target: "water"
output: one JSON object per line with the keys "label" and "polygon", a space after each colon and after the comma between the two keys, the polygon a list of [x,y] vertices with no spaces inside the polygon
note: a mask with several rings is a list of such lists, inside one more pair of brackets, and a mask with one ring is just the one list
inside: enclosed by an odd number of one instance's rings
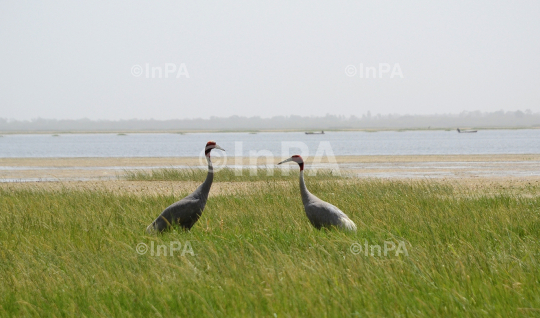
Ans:
{"label": "water", "polygon": [[[460,134],[455,131],[411,131],[399,132],[393,131],[371,132],[328,132],[323,135],[307,135],[299,132],[281,133],[209,133],[179,134],[160,133],[150,134],[128,134],[124,136],[115,134],[63,134],[56,137],[44,134],[3,135],[0,139],[0,158],[75,157],[194,157],[199,156],[207,140],[213,140],[226,149],[228,154],[248,156],[251,151],[269,150],[276,157],[281,156],[283,143],[297,142],[300,146],[305,145],[310,155],[314,155],[322,142],[329,142],[334,155],[409,155],[446,154],[540,154],[540,130],[530,130],[483,130],[473,134]],[[300,152],[299,148],[291,148],[290,153]]]}

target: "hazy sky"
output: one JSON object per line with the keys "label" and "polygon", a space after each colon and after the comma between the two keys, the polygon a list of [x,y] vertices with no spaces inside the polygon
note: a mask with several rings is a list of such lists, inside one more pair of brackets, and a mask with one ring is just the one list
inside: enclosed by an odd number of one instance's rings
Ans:
{"label": "hazy sky", "polygon": [[[430,114],[479,110],[484,111],[528,109],[540,112],[540,1],[522,1],[326,1],[219,1],[104,1],[99,4],[89,1],[0,2],[0,118],[29,119],[38,117],[72,119],[80,118],[107,119],[155,118],[159,119],[241,115],[245,116],[306,115],[360,115],[370,110],[373,114],[401,113]],[[366,78],[367,67],[375,67],[378,78]],[[146,64],[150,71],[147,79]]]}

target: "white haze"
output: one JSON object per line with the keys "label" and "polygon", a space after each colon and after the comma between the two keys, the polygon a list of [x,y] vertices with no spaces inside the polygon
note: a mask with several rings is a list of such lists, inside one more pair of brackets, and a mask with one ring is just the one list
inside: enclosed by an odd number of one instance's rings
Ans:
{"label": "white haze", "polygon": [[[434,114],[466,111],[527,110],[540,112],[540,1],[384,1],[231,1],[116,1],[112,2],[50,1],[39,2],[1,1],[0,6],[0,118],[23,120],[38,118],[77,119],[169,119],[227,117],[232,115],[269,117],[279,115],[323,116],[327,114],[360,116],[366,113]],[[359,68],[361,62],[366,67],[378,67],[379,63],[399,64],[403,77],[369,79],[345,75],[345,69],[349,64]],[[190,77],[154,78],[136,77],[131,74],[132,65],[163,67],[167,63],[184,66]]]}

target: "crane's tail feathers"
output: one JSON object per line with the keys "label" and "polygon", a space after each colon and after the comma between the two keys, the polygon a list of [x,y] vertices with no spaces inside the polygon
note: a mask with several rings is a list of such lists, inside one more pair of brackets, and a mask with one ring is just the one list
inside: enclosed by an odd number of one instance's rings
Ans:
{"label": "crane's tail feathers", "polygon": [[146,232],[150,235],[154,234],[158,232],[156,228],[155,229],[155,224],[153,223],[151,224],[146,228]]}
{"label": "crane's tail feathers", "polygon": [[354,222],[347,218],[343,218],[341,227],[346,230],[351,231],[356,231],[357,229],[357,227]]}
{"label": "crane's tail feathers", "polygon": [[150,234],[155,234],[159,233],[168,228],[172,228],[172,225],[167,218],[166,218],[162,215],[160,215],[157,219],[152,222],[146,229],[147,233]]}

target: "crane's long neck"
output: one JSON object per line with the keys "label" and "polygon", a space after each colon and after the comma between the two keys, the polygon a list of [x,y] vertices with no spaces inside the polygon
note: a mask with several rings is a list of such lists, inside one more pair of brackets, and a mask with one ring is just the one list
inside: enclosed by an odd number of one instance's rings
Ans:
{"label": "crane's long neck", "polygon": [[300,178],[299,176],[300,182],[300,187],[302,200],[305,205],[309,200],[310,194],[305,184],[304,177],[304,173],[303,168],[300,172]]}
{"label": "crane's long neck", "polygon": [[213,180],[213,175],[214,175],[212,163],[209,155],[206,155],[206,157],[208,165],[208,171],[207,176],[205,180],[202,185],[203,194],[204,193],[208,193],[212,184]]}

